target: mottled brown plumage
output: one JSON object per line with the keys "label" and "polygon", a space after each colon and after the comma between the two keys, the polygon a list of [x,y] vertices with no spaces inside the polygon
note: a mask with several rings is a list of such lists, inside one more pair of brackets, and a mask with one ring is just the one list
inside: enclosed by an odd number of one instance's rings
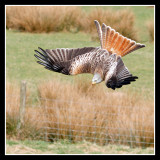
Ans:
{"label": "mottled brown plumage", "polygon": [[48,49],[44,50],[39,47],[40,52],[36,50],[34,50],[38,54],[34,56],[39,60],[38,63],[42,65],[47,69],[64,74],[69,75],[74,75],[84,73],[90,73],[94,75],[93,80],[92,78],[92,83],[99,83],[104,80],[107,87],[113,89],[122,87],[122,85],[130,84],[130,82],[135,81],[138,77],[132,75],[125,66],[121,58],[123,56],[139,48],[145,47],[143,45],[135,42],[121,35],[110,27],[103,24],[101,29],[99,23],[95,19],[95,23],[97,28],[98,34],[100,41],[101,47],[95,47],[73,48],[68,48]]}

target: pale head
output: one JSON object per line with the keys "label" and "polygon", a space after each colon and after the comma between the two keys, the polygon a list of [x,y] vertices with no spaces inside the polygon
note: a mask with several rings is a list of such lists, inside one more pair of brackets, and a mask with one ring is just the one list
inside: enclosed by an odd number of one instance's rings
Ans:
{"label": "pale head", "polygon": [[101,75],[99,73],[95,73],[92,80],[92,84],[96,84],[102,82],[103,81]]}

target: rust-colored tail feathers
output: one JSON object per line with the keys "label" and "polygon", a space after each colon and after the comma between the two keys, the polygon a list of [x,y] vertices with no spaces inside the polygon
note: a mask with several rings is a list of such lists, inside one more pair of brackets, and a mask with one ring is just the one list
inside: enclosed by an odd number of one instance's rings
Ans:
{"label": "rust-colored tail feathers", "polygon": [[129,53],[140,48],[145,47],[145,45],[143,44],[137,43],[134,41],[128,38],[123,36],[117,32],[109,26],[106,26],[103,22],[102,26],[102,30],[99,23],[96,19],[94,22],[95,22],[98,34],[100,40],[101,48],[107,49],[110,53],[116,53],[117,55],[124,56]]}

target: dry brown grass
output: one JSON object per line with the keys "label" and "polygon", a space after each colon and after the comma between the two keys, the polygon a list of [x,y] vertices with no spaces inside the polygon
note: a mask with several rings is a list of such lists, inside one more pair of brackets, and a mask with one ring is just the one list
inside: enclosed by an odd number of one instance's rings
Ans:
{"label": "dry brown grass", "polygon": [[[154,143],[153,142],[154,133],[153,135],[154,125],[154,107],[152,102],[145,102],[136,94],[129,93],[115,92],[109,91],[101,85],[92,87],[89,81],[87,82],[81,80],[74,85],[68,84],[63,84],[59,82],[49,82],[41,84],[38,89],[40,98],[42,105],[46,106],[46,113],[48,116],[48,121],[49,133],[54,133],[54,135],[48,135],[48,138],[68,138],[68,135],[70,135],[72,140],[75,141],[83,139],[82,137],[88,137],[88,140],[91,141],[97,142],[102,144],[106,143],[106,139],[108,139],[108,143],[121,143],[135,145],[136,142],[128,142],[130,141]],[[136,145],[143,146],[143,143],[137,143]],[[144,138],[149,137],[151,138]]]}
{"label": "dry brown grass", "polygon": [[20,94],[18,88],[19,87],[10,83],[7,83],[6,90],[6,127],[8,135],[10,135],[14,136],[16,134],[16,130],[15,130],[17,122],[18,122],[19,105],[20,99]]}
{"label": "dry brown grass", "polygon": [[90,12],[89,13],[86,17],[86,19],[83,23],[85,30],[86,30],[93,34],[93,38],[96,37],[97,37],[96,30],[94,23],[94,20],[98,20],[100,23],[100,24],[104,23],[108,26],[112,27],[113,28],[118,32],[124,36],[125,36],[134,40],[136,40],[138,39],[137,35],[137,31],[134,26],[135,18],[134,13],[130,11],[125,9],[126,10],[120,10],[116,11],[110,10],[106,10],[99,8],[95,8],[97,9],[94,9]]}
{"label": "dry brown grass", "polygon": [[108,25],[112,27],[117,31],[131,39],[137,40],[137,35],[136,31],[134,27],[134,15],[131,11],[127,10],[114,11],[112,10],[105,10],[100,8],[91,10],[89,13],[84,12],[80,7],[76,6],[7,6],[6,13],[6,27],[8,28],[15,29],[23,31],[32,32],[44,32],[61,31],[66,30],[72,32],[77,32],[81,30],[87,32],[91,33],[93,38],[97,37],[97,33],[96,28],[94,24],[94,20],[98,20],[101,23],[106,23],[106,25]]}
{"label": "dry brown grass", "polygon": [[[34,138],[39,135],[39,131],[43,124],[41,120],[43,120],[43,117],[41,117],[42,112],[43,114],[43,110],[42,108],[26,107],[25,111],[24,124],[21,125],[21,129],[17,131],[17,127],[19,119],[20,98],[20,89],[18,85],[18,84],[11,83],[7,82],[6,89],[6,129],[7,137],[14,137],[22,139],[27,138],[35,139]],[[30,97],[30,93],[27,89],[26,98],[26,105],[31,104],[31,100],[27,97]],[[37,111],[38,109],[38,113]]]}
{"label": "dry brown grass", "polygon": [[[38,104],[42,107],[32,107],[29,105],[26,107],[25,124],[22,128],[19,137],[26,138],[24,137],[33,138],[40,136],[44,136],[47,132],[46,138],[51,141],[57,139],[69,139],[75,142],[81,140],[85,139],[89,141],[96,142],[102,144],[110,143],[121,144],[128,144],[134,146],[154,146],[149,144],[154,142],[154,106],[153,102],[149,102],[145,101],[140,97],[136,94],[130,93],[131,92],[124,93],[117,91],[111,91],[105,88],[100,84],[95,86],[91,86],[90,81],[84,81],[80,78],[79,82],[72,84],[67,82],[67,83],[58,82],[57,80],[41,83],[38,87],[39,96],[39,100]],[[11,110],[10,114],[7,112],[7,124],[11,116],[13,120],[18,114],[18,102],[16,102],[9,100],[10,106],[7,100],[7,111]],[[13,114],[12,110],[16,110],[16,115]],[[17,99],[19,97],[17,92]],[[8,95],[12,91],[9,91]]]}
{"label": "dry brown grass", "polygon": [[154,105],[152,101],[145,101],[137,94],[128,92],[126,93],[118,91],[112,91],[104,87],[103,84],[92,86],[89,80],[79,77],[74,79],[76,80],[74,84],[67,82],[64,83],[56,80],[56,79],[48,82],[44,82],[38,85],[38,102],[32,103],[32,99],[29,95],[29,91],[27,91],[27,97],[25,117],[24,123],[19,131],[16,130],[19,114],[19,104],[20,100],[19,86],[7,83],[6,94],[6,118],[7,136],[14,136],[21,139],[27,138],[32,139],[36,139],[42,136],[49,140],[60,139],[70,139],[75,142],[84,139],[102,144],[108,143],[121,144],[128,144],[134,146],[154,146],[149,144],[154,142]]}
{"label": "dry brown grass", "polygon": [[59,31],[66,30],[71,31],[78,30],[79,28],[77,21],[81,15],[81,11],[79,7],[73,6],[69,7],[65,6],[7,6],[6,13],[6,27],[29,32],[46,32]]}
{"label": "dry brown grass", "polygon": [[149,20],[147,23],[148,33],[149,31],[150,41],[153,42],[154,40],[154,20]]}

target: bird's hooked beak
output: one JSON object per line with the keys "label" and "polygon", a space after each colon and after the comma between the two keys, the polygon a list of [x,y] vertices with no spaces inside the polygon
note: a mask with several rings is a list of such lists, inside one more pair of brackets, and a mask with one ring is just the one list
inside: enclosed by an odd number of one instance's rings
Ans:
{"label": "bird's hooked beak", "polygon": [[92,82],[92,85],[95,85],[96,83],[97,82]]}

